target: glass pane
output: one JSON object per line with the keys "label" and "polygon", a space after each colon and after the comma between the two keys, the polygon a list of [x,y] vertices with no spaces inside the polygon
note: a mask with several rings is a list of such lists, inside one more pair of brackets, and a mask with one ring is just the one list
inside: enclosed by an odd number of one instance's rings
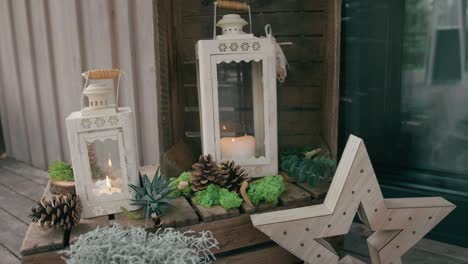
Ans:
{"label": "glass pane", "polygon": [[92,185],[91,189],[94,196],[110,195],[114,193],[122,193],[122,171],[120,165],[120,159],[118,142],[117,137],[111,137],[103,140],[97,139],[91,142],[87,142],[87,147],[90,167],[91,171]]}
{"label": "glass pane", "polygon": [[466,28],[464,24],[466,14],[463,10],[463,2],[459,0],[436,1],[420,0],[405,1],[405,29],[403,51],[401,112],[401,128],[400,137],[408,146],[407,157],[412,157],[401,161],[406,167],[461,173],[466,174],[468,167],[468,109],[465,102],[468,97],[468,89],[466,81],[465,58],[465,42]]}
{"label": "glass pane", "polygon": [[240,62],[221,63],[217,65],[218,93],[219,115],[220,147],[221,159],[226,160],[253,160],[257,158],[265,158],[265,129],[263,95],[262,72],[262,62],[249,61],[249,62],[242,61]]}

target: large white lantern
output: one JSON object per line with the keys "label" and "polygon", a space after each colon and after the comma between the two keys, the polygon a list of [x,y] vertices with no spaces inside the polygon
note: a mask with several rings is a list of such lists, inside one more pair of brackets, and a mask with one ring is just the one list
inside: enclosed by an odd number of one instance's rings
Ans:
{"label": "large white lantern", "polygon": [[[121,71],[115,70],[100,70],[88,71],[82,75],[87,79],[83,93],[81,111],[73,112],[66,120],[69,141],[77,193],[80,197],[83,206],[82,217],[87,218],[120,212],[120,206],[124,206],[130,210],[135,210],[140,208],[129,204],[131,193],[128,184],[138,185],[139,181],[138,172],[138,161],[133,114],[130,108],[117,106],[118,97],[119,81],[117,83],[116,95],[114,99],[112,87],[105,83],[94,83],[86,87],[88,80],[120,79]],[[84,96],[88,97],[88,106],[83,108]]]}
{"label": "large white lantern", "polygon": [[234,160],[245,168],[251,177],[256,177],[276,174],[278,170],[277,141],[276,68],[275,45],[274,40],[265,37],[259,38],[251,34],[244,33],[242,28],[249,24],[237,14],[224,15],[216,25],[221,28],[222,35],[216,36],[211,40],[199,40],[196,45],[198,85],[201,127],[202,147],[203,154],[213,154],[217,160]]}

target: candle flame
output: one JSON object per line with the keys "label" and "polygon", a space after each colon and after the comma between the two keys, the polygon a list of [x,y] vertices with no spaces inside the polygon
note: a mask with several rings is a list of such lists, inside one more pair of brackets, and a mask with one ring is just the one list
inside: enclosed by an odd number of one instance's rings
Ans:
{"label": "candle flame", "polygon": [[108,166],[111,167],[112,167],[112,162],[109,156],[108,162]]}
{"label": "candle flame", "polygon": [[106,185],[110,193],[112,187],[110,181],[109,177],[106,175]]}
{"label": "candle flame", "polygon": [[231,142],[235,142],[235,138],[230,139],[233,141]]}
{"label": "candle flame", "polygon": [[224,130],[226,130],[227,129],[225,125],[223,125],[222,128]]}

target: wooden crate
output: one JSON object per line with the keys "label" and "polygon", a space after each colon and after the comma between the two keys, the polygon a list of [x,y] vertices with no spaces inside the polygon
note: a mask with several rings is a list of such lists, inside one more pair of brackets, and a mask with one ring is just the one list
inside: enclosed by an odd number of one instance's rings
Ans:
{"label": "wooden crate", "polygon": [[[265,35],[264,28],[265,24],[271,24],[275,36],[279,42],[294,42],[292,46],[283,46],[290,68],[286,82],[277,86],[278,102],[278,140],[279,148],[309,145],[324,147],[336,158],[337,142],[339,79],[339,65],[341,6],[341,1],[337,0],[304,0],[294,1],[272,0],[270,1],[246,1],[252,4],[253,33],[258,36]],[[213,8],[212,1],[188,0],[177,0],[175,1],[158,1],[158,31],[165,33],[159,37],[160,47],[165,47],[160,53],[158,58],[164,65],[164,72],[159,76],[159,80],[168,84],[160,87],[161,100],[160,105],[163,124],[160,129],[161,138],[165,138],[162,153],[182,139],[192,144],[195,153],[200,153],[200,125],[198,107],[197,80],[195,61],[195,43],[200,39],[212,39]],[[219,9],[218,19],[224,14],[231,12]],[[245,18],[247,13],[240,13]]]}
{"label": "wooden crate", "polygon": [[[243,204],[240,209],[226,210],[220,207],[204,208],[182,197],[177,198],[173,200],[174,208],[170,208],[162,219],[165,227],[172,227],[181,231],[192,230],[196,231],[209,230],[220,243],[220,248],[214,251],[218,259],[216,263],[252,263],[260,261],[260,263],[299,263],[300,261],[291,254],[275,244],[265,235],[252,226],[250,214],[255,212],[279,210],[321,203],[324,199],[318,199],[294,183],[286,183],[286,192],[281,196],[278,204],[261,204],[255,208],[251,208]],[[111,216],[104,216],[88,219],[82,219],[78,226],[71,231],[69,237],[64,235],[63,231],[57,230],[43,230],[33,223],[29,227],[21,249],[22,263],[63,263],[61,250],[76,241],[80,235],[90,231],[99,226],[103,227],[115,223],[125,226],[139,226],[144,227],[152,222],[144,219],[134,220],[128,219],[122,213]],[[150,174],[155,169],[146,166],[143,170]],[[328,188],[324,188],[320,191],[325,193]],[[47,189],[44,195],[48,195]]]}

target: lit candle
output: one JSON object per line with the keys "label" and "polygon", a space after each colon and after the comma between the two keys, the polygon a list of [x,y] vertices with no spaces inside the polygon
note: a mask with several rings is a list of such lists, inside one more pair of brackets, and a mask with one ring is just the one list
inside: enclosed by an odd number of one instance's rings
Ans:
{"label": "lit candle", "polygon": [[248,160],[255,157],[255,144],[256,146],[255,138],[252,136],[246,135],[241,137],[225,137],[220,139],[221,158],[224,160]]}
{"label": "lit candle", "polygon": [[105,180],[97,180],[94,185],[93,190],[93,192],[97,195],[110,195],[114,193],[119,193],[121,192],[121,188],[115,187],[111,185],[111,181],[107,174]]}

